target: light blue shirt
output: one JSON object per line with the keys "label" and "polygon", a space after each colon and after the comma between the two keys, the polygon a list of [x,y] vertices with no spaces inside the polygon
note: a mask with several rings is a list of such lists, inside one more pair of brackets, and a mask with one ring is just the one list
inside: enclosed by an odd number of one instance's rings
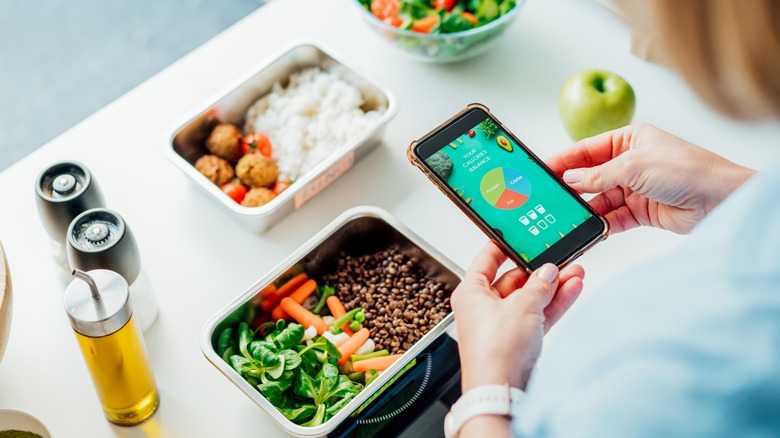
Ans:
{"label": "light blue shirt", "polygon": [[751,178],[700,223],[676,252],[621,275],[605,289],[594,292],[561,328],[555,343],[545,350],[528,386],[526,403],[513,422],[515,436],[542,437],[780,437],[780,165]]}

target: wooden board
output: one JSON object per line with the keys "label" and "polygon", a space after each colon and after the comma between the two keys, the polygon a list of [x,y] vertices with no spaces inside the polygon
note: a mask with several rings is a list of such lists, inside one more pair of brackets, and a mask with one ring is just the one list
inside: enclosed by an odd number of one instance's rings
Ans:
{"label": "wooden board", "polygon": [[2,245],[0,243],[0,360],[2,360],[3,354],[6,347],[11,325],[12,313],[12,290],[10,274]]}

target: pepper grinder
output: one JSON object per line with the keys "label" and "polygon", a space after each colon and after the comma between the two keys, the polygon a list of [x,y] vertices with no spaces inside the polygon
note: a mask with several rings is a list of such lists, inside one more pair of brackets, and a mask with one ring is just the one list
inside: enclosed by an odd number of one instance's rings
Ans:
{"label": "pepper grinder", "polygon": [[95,208],[84,212],[75,218],[71,223],[67,233],[67,252],[71,269],[89,270],[98,269],[105,269],[113,271],[124,277],[129,285],[130,294],[136,309],[141,328],[145,332],[152,326],[158,316],[158,307],[151,283],[141,265],[140,255],[137,244],[129,227],[121,216],[117,212],[104,208]]}
{"label": "pepper grinder", "polygon": [[133,426],[145,421],[156,411],[159,404],[159,395],[148,359],[145,347],[133,314],[133,306],[127,283],[121,275],[107,270],[95,270],[87,272],[73,270],[74,279],[67,288],[64,297],[64,305],[106,417],[110,422],[124,426]]}
{"label": "pepper grinder", "polygon": [[43,170],[36,180],[35,190],[36,194],[36,204],[39,216],[50,238],[50,250],[55,260],[62,268],[66,283],[70,281],[70,268],[68,263],[66,245],[66,235],[71,221],[77,216],[86,210],[105,206],[104,199],[96,181],[87,167],[80,163],[72,161],[56,163]]}

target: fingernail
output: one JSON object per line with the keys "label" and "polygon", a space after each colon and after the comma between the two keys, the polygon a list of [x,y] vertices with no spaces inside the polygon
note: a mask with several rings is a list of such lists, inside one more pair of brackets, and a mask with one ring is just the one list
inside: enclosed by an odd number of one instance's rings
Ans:
{"label": "fingernail", "polygon": [[582,181],[584,177],[584,172],[580,170],[568,170],[564,172],[563,177],[564,182],[571,183],[578,183]]}
{"label": "fingernail", "polygon": [[537,273],[538,277],[544,280],[549,283],[552,283],[556,278],[559,272],[558,268],[554,264],[548,263],[540,268]]}

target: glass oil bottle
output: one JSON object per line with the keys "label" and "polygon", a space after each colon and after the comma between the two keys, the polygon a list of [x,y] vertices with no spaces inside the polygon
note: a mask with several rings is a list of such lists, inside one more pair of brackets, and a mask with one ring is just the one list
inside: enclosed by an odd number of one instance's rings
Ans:
{"label": "glass oil bottle", "polygon": [[73,270],[75,278],[67,288],[64,300],[66,309],[106,418],[113,423],[124,426],[135,426],[152,416],[159,404],[159,396],[138,324],[135,320],[127,283],[121,275],[109,270],[94,270],[87,272]]}

